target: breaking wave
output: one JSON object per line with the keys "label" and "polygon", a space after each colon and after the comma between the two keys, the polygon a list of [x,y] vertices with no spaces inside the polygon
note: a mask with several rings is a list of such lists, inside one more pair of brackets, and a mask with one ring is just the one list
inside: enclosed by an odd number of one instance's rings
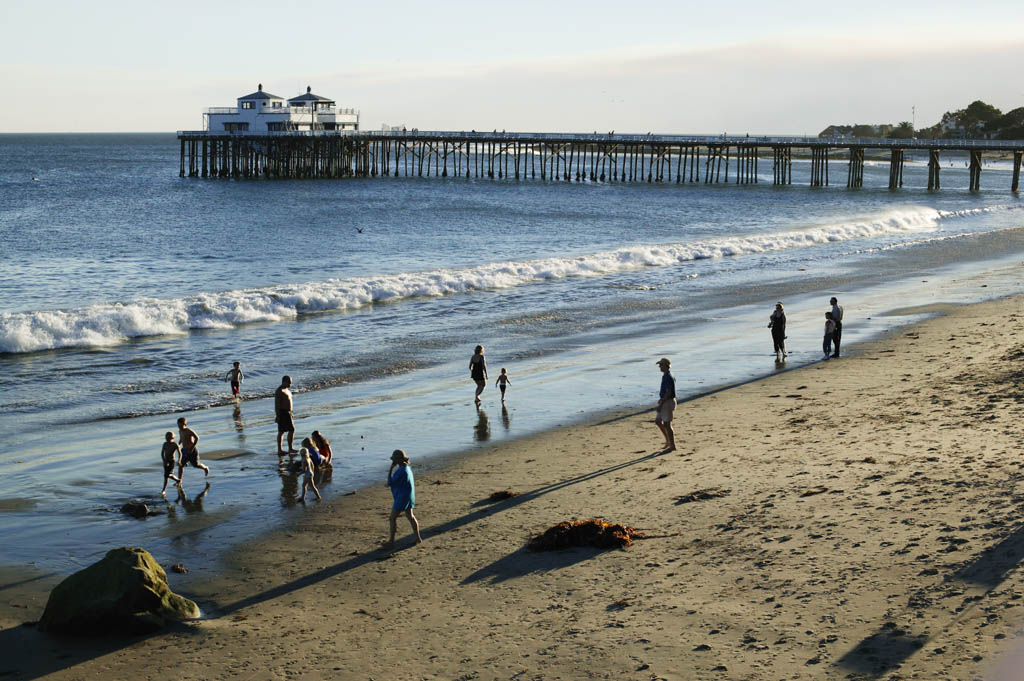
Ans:
{"label": "breaking wave", "polygon": [[270,287],[199,294],[179,299],[141,299],[129,302],[98,304],[86,308],[0,314],[0,353],[22,353],[69,347],[109,346],[136,337],[186,333],[193,329],[226,329],[249,323],[283,321],[311,312],[357,309],[370,304],[420,297],[449,295],[478,290],[499,289],[571,277],[598,276],[639,268],[680,265],[699,260],[778,251],[857,239],[934,230],[942,219],[988,210],[945,212],[925,207],[888,212],[872,219],[745,237],[731,237],[673,244],[633,246],[579,256],[496,263],[461,269],[445,269],[367,277],[358,277]]}

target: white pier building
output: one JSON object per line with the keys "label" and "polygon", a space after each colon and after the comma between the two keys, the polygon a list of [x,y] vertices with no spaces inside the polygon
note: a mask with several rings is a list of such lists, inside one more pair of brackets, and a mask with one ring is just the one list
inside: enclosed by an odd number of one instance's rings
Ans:
{"label": "white pier building", "polygon": [[312,93],[309,86],[305,93],[287,100],[264,91],[260,83],[257,91],[237,99],[237,107],[211,107],[204,114],[204,129],[212,133],[224,133],[245,132],[256,133],[322,130],[359,130],[359,112],[354,109],[337,108],[334,100]]}

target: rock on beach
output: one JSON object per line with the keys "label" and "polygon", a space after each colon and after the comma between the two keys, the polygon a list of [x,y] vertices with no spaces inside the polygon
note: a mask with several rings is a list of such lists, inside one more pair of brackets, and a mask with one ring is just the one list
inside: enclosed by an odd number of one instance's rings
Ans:
{"label": "rock on beach", "polygon": [[134,547],[121,547],[108,552],[103,559],[63,580],[51,593],[39,625],[40,630],[64,633],[98,635],[113,633],[143,634],[158,631],[171,622],[200,617],[200,610],[194,602],[172,592],[168,585],[165,571],[147,550]]}

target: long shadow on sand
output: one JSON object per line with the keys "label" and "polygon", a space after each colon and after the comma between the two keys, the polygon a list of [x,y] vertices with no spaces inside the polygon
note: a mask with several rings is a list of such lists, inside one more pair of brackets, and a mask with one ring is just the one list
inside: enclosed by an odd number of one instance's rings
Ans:
{"label": "long shadow on sand", "polygon": [[463,585],[485,580],[489,580],[491,584],[526,576],[532,573],[548,572],[565,568],[590,559],[602,552],[600,549],[580,547],[555,551],[531,552],[524,548],[507,555],[471,574],[462,581]]}
{"label": "long shadow on sand", "polygon": [[[475,510],[446,522],[420,530],[425,539],[443,534],[462,527],[499,512],[505,511],[553,492],[631,467],[660,456],[663,452],[655,452],[626,462],[600,469],[538,488]],[[377,549],[307,575],[232,603],[216,607],[215,616],[229,615],[241,609],[286,595],[372,562],[386,559],[391,553],[384,549]],[[517,551],[509,557],[510,564],[519,555]],[[590,554],[583,554],[578,560],[586,558]]]}
{"label": "long shadow on sand", "polygon": [[[893,671],[924,646],[928,639],[924,634],[914,635],[889,622],[884,625],[875,633],[861,641],[836,662],[837,666],[856,673],[877,678]],[[1011,571],[1018,567],[1024,558],[1024,527],[1019,527],[997,544],[984,550],[949,576],[945,583],[952,586],[964,582],[990,591],[1000,585]],[[927,589],[921,589],[911,594],[910,601],[928,601]]]}
{"label": "long shadow on sand", "polygon": [[[38,632],[35,627],[19,626],[0,631],[0,678],[24,681],[44,677],[56,672],[111,654],[159,634],[132,636],[75,637]],[[199,636],[203,634],[188,626],[179,624],[170,626],[164,633],[181,633]]]}
{"label": "long shadow on sand", "polygon": [[966,564],[951,575],[951,579],[966,582],[989,589],[993,589],[1005,580],[1008,573],[1018,567],[1024,557],[1024,527],[1019,527],[997,544],[983,551],[972,561]]}

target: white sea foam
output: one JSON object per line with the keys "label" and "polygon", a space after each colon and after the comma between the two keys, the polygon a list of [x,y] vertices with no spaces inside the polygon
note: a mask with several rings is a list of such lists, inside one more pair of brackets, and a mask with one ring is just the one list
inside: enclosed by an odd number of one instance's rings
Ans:
{"label": "white sea foam", "polygon": [[201,294],[181,299],[142,299],[126,303],[97,304],[86,308],[0,314],[0,352],[21,353],[57,348],[113,345],[134,337],[187,333],[190,329],[230,328],[247,323],[288,320],[301,314],[320,311],[357,309],[368,304],[418,297],[448,295],[477,290],[509,288],[531,283],[581,276],[598,276],[639,268],[679,265],[703,259],[763,253],[908,232],[923,232],[935,229],[940,220],[989,209],[943,212],[928,208],[912,208],[887,213],[871,219],[754,236],[732,237],[674,244],[632,246],[580,256],[497,263],[462,269],[448,269],[341,279],[284,286]]}

